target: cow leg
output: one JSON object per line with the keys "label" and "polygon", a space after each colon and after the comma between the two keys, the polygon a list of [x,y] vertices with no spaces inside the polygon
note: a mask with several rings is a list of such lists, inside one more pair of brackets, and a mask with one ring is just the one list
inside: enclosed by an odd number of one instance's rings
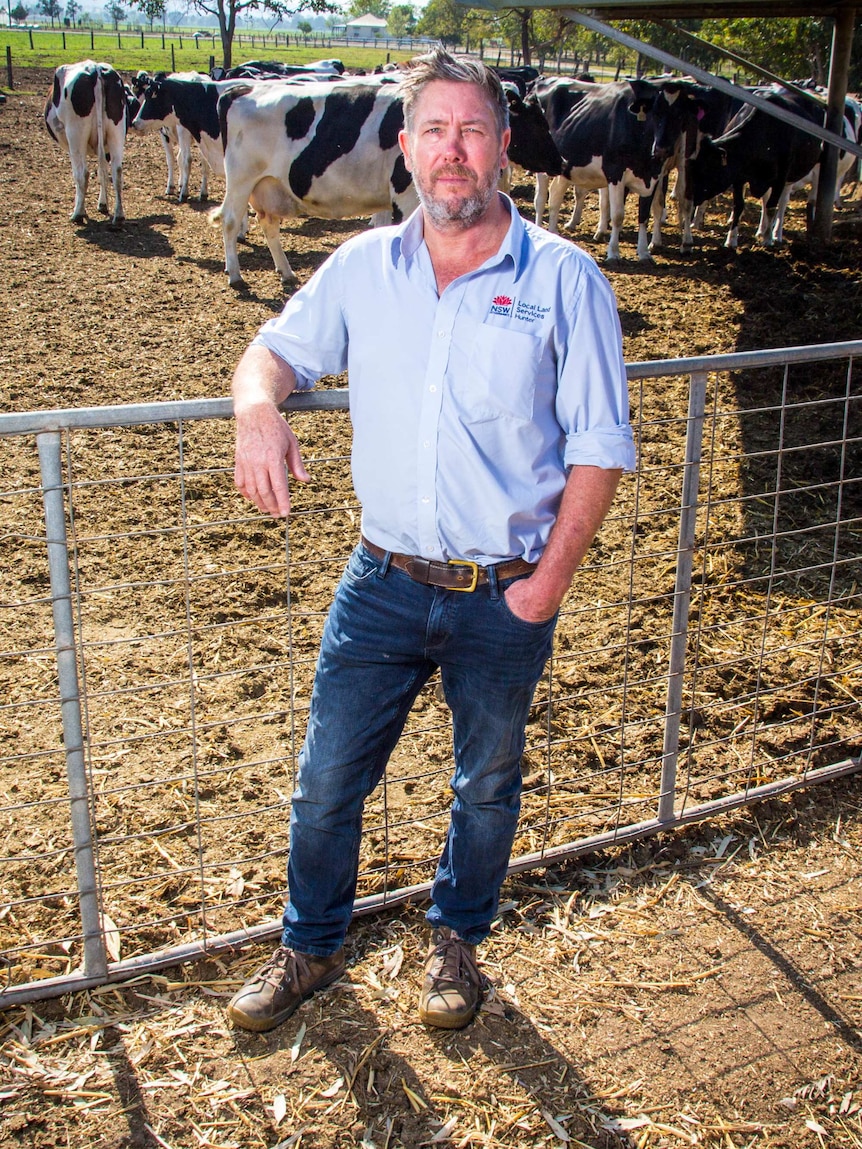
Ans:
{"label": "cow leg", "polygon": [[561,207],[570,184],[569,180],[563,176],[557,176],[551,181],[548,198],[548,230],[553,233],[558,233],[559,216]]}
{"label": "cow leg", "polygon": [[[764,207],[767,218],[767,229],[765,242],[766,246],[783,245],[783,228],[785,216],[792,189],[792,184],[786,184],[783,188],[778,200],[777,206],[772,210],[767,202]],[[812,202],[809,197],[808,204]]]}
{"label": "cow leg", "polygon": [[579,229],[587,193],[587,189],[576,185],[575,188],[575,204],[570,218],[567,225],[567,229],[571,231],[575,231]]}
{"label": "cow leg", "polygon": [[99,212],[106,215],[109,213],[108,200],[108,159],[103,155],[99,155],[98,160],[98,173],[99,193],[97,207]]}
{"label": "cow leg", "polygon": [[209,221],[213,226],[221,225],[225,257],[225,271],[229,279],[230,286],[239,289],[247,287],[240,271],[238,258],[237,243],[243,219],[247,217],[247,201],[243,201],[243,209],[239,211],[226,199],[219,207],[210,212]]}
{"label": "cow leg", "polygon": [[[661,247],[660,216],[662,208],[657,202],[656,187],[650,195],[638,197],[638,236],[637,249],[638,259],[644,262],[652,262],[650,251],[654,248],[648,241],[647,230],[647,225],[651,215],[653,219],[653,228],[654,244],[657,249]],[[658,237],[657,245],[655,241],[656,233]],[[659,219],[654,218],[657,211]]]}
{"label": "cow leg", "polygon": [[608,189],[608,199],[609,203],[611,231],[606,254],[606,261],[611,262],[621,259],[619,245],[620,235],[624,219],[625,196],[626,190],[622,183],[610,185]]}
{"label": "cow leg", "polygon": [[122,197],[123,191],[123,169],[122,156],[112,158],[111,165],[111,174],[115,200],[115,204],[112,222],[112,226],[117,227],[121,226],[125,219],[124,208]]}
{"label": "cow leg", "polygon": [[257,219],[265,238],[277,270],[285,286],[294,285],[297,281],[297,277],[290,266],[289,262],[280,242],[280,217],[258,210]]}
{"label": "cow leg", "polygon": [[176,178],[175,157],[172,143],[168,132],[164,128],[159,132],[164,151],[167,168],[167,183],[165,191],[165,197],[173,194],[176,184]]}
{"label": "cow leg", "polygon": [[534,205],[535,221],[537,225],[541,226],[544,216],[545,209],[548,203],[549,187],[550,180],[547,173],[541,172],[536,174],[536,186],[533,203]]}
{"label": "cow leg", "polygon": [[191,138],[185,134],[178,138],[179,180],[178,197],[178,202],[185,202],[188,196],[188,187],[190,179],[192,156]]}
{"label": "cow leg", "polygon": [[[693,233],[692,229],[693,221],[696,217],[693,201],[686,197],[681,200],[680,209],[680,220],[681,238],[680,249],[682,253],[686,254],[691,252],[693,247]],[[700,211],[700,207],[696,210]]]}
{"label": "cow leg", "polygon": [[598,240],[609,234],[611,229],[610,216],[610,202],[608,188],[606,186],[599,188],[599,213],[597,226],[593,238]]}
{"label": "cow leg", "polygon": [[89,175],[87,167],[86,155],[70,154],[72,171],[76,194],[73,210],[70,216],[70,221],[76,223],[83,223],[86,219],[85,199]]}
{"label": "cow leg", "polygon": [[742,185],[738,184],[733,184],[733,206],[728,233],[725,243],[725,247],[732,249],[736,249],[738,245],[738,228],[744,207],[744,199]]}
{"label": "cow leg", "polygon": [[[652,235],[646,251],[651,253],[661,249],[663,244],[662,229],[662,223],[666,216],[667,176],[663,181],[659,181],[651,197],[646,197],[650,201],[646,213],[642,201],[639,205],[639,225],[641,215],[645,214],[652,217]],[[645,231],[647,219],[643,219],[644,232]],[[641,238],[639,233],[639,254],[640,256]],[[649,254],[645,257],[649,259]]]}

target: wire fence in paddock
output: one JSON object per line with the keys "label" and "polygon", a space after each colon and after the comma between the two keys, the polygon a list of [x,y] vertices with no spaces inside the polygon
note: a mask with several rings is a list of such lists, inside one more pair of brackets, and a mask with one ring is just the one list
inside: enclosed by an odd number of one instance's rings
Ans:
{"label": "wire fence in paddock", "polygon": [[[289,805],[323,618],[360,523],[349,477],[349,422],[346,391],[295,395],[289,404],[313,482],[295,489],[288,526],[252,513],[232,487],[232,431],[227,400],[0,415],[4,457],[0,515],[3,627],[0,674],[0,802],[1,814],[0,1007],[110,982],[278,934],[284,889]],[[564,604],[552,658],[534,699],[523,763],[522,812],[510,868],[515,872],[628,841],[860,768],[862,646],[859,575],[862,552],[862,392],[855,342],[628,366],[639,457]],[[439,687],[432,681],[419,697],[381,785],[366,806],[356,913],[422,898],[429,888],[449,817],[452,727]]]}

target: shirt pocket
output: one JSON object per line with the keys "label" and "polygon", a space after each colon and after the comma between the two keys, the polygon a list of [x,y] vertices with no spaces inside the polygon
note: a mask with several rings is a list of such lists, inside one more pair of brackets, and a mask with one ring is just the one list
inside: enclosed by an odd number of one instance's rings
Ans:
{"label": "shirt pocket", "polygon": [[478,326],[469,359],[468,379],[464,394],[464,411],[473,422],[502,418],[528,422],[532,419],[535,392],[541,357],[542,341],[534,335],[487,324]]}

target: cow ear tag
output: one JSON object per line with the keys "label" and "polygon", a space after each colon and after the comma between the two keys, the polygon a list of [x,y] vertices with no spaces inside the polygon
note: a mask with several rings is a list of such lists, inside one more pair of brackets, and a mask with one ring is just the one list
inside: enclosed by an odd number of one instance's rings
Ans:
{"label": "cow ear tag", "polygon": [[638,121],[643,122],[646,120],[646,111],[642,108],[637,112],[637,117]]}

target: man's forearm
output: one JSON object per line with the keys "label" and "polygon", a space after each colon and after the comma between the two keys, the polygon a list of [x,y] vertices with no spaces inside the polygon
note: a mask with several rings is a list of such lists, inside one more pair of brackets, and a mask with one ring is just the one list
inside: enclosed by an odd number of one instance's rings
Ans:
{"label": "man's forearm", "polygon": [[534,573],[529,578],[514,584],[507,591],[507,603],[522,617],[537,621],[551,616],[556,612],[611,505],[622,473],[620,469],[608,470],[592,466],[575,466],[570,473],[564,490],[558,515],[547,545]]}
{"label": "man's forearm", "polygon": [[274,403],[277,407],[284,402],[296,387],[296,376],[289,364],[264,347],[252,344],[246,350],[236,367],[232,383],[232,391],[234,403],[234,413],[238,416],[257,404]]}

